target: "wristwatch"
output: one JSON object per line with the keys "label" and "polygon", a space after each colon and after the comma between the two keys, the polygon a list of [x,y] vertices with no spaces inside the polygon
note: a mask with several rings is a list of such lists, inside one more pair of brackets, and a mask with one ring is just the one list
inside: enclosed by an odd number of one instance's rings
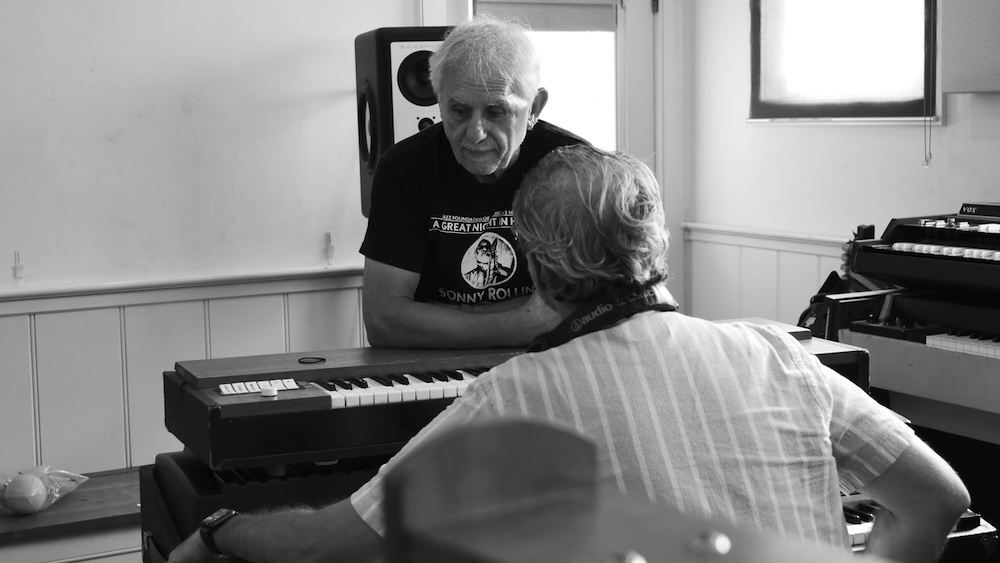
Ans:
{"label": "wristwatch", "polygon": [[214,540],[213,535],[223,524],[240,513],[230,508],[222,508],[208,516],[201,522],[199,529],[201,538],[205,546],[212,552],[219,555],[225,555],[219,549]]}

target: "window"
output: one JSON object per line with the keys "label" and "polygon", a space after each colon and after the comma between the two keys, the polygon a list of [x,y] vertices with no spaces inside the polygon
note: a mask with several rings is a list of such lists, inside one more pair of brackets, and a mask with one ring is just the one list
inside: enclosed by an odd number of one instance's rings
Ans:
{"label": "window", "polygon": [[751,0],[751,92],[750,119],[928,119],[936,116],[936,0]]}
{"label": "window", "polygon": [[538,49],[542,64],[542,86],[549,91],[550,99],[542,114],[543,119],[583,137],[596,146],[611,150],[619,148],[618,140],[616,60],[617,47],[616,36],[617,25],[616,2],[609,1],[571,4],[557,1],[542,2],[498,0],[490,1],[476,0],[475,13],[488,13],[498,18],[524,22],[531,30],[529,34]]}

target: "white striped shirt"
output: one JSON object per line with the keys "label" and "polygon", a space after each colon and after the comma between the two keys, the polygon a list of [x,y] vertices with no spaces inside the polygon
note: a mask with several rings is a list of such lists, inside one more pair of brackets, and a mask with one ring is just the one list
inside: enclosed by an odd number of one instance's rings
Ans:
{"label": "white striped shirt", "polygon": [[378,533],[383,534],[381,474],[431,433],[472,420],[494,417],[529,417],[577,430],[595,443],[601,481],[616,484],[620,492],[671,504],[682,511],[791,537],[850,548],[839,493],[855,491],[888,468],[909,445],[913,435],[909,428],[850,381],[826,367],[785,332],[777,328],[743,323],[714,323],[675,313],[648,312],[549,350],[518,356],[484,374],[457,400],[428,425],[368,483],[351,496],[355,509]]}

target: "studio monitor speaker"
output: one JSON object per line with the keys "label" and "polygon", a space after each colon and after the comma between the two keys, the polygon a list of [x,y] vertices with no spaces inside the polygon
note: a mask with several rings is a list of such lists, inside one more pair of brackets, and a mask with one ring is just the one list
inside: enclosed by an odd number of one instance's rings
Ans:
{"label": "studio monitor speaker", "polygon": [[429,78],[428,59],[440,45],[450,27],[395,27],[376,29],[357,36],[355,42],[358,124],[362,213],[366,218],[369,214],[372,179],[380,157],[391,145],[439,121],[440,114]]}

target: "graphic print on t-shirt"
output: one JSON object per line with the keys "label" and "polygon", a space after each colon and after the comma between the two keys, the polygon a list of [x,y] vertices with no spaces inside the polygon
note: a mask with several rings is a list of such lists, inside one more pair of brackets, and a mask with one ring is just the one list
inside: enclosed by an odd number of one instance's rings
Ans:
{"label": "graphic print on t-shirt", "polygon": [[509,280],[516,270],[516,257],[513,247],[504,237],[492,232],[485,232],[476,241],[466,252],[462,260],[461,266],[463,276],[469,285],[476,289],[483,289],[501,284]]}
{"label": "graphic print on t-shirt", "polygon": [[455,304],[482,305],[530,295],[533,290],[529,274],[521,264],[513,242],[513,219],[511,210],[507,208],[487,215],[437,215],[431,217],[428,232],[432,245],[436,250],[425,275],[421,276],[421,284],[426,284],[425,295],[431,295],[434,301]]}

